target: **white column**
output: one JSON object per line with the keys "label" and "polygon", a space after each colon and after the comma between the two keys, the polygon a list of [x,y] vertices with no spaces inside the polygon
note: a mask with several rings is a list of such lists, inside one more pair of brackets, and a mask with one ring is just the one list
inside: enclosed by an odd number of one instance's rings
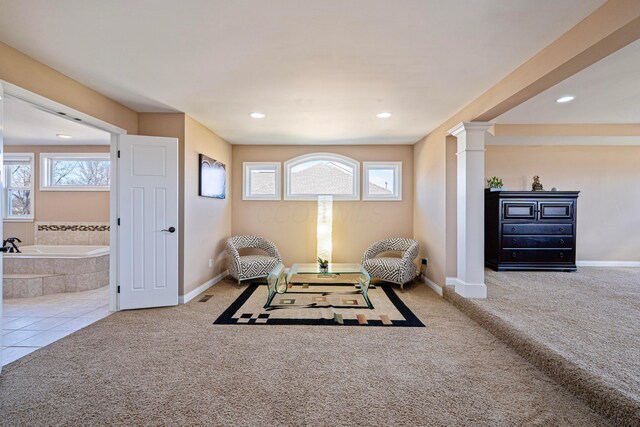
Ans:
{"label": "white column", "polygon": [[485,135],[492,124],[481,122],[463,122],[451,129],[449,133],[457,138],[457,276],[454,280],[455,292],[466,298],[486,298],[487,290],[484,280],[484,155]]}

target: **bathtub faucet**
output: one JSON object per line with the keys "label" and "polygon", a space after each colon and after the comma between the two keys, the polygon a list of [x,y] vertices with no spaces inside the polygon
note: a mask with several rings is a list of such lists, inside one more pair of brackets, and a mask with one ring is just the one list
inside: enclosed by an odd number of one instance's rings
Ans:
{"label": "bathtub faucet", "polygon": [[[15,242],[18,241],[16,242],[22,243],[20,239],[16,237],[10,237],[4,240],[2,245],[5,250],[2,252],[17,253],[21,253],[21,252]],[[9,244],[12,246],[7,247],[7,244]]]}

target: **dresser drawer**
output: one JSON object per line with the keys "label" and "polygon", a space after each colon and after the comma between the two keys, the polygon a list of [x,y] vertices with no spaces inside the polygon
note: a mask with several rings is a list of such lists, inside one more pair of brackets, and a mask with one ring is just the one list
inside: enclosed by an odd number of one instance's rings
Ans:
{"label": "dresser drawer", "polygon": [[554,201],[552,202],[546,201],[542,202],[539,202],[539,220],[555,220],[572,219],[574,216],[574,201]]}
{"label": "dresser drawer", "polygon": [[523,219],[531,220],[535,220],[537,211],[537,202],[513,200],[514,201],[504,201],[502,205],[502,218],[506,220]]}
{"label": "dresser drawer", "polygon": [[505,248],[573,248],[573,236],[562,236],[540,235],[533,236],[529,235],[503,235],[502,240],[502,247]]}
{"label": "dresser drawer", "polygon": [[505,235],[549,235],[573,235],[573,224],[503,224],[502,229],[502,234]]}
{"label": "dresser drawer", "polygon": [[573,263],[575,258],[574,253],[572,249],[562,250],[564,249],[503,249],[501,255],[501,261],[507,263],[511,262],[516,263],[544,263],[548,262],[565,263]]}

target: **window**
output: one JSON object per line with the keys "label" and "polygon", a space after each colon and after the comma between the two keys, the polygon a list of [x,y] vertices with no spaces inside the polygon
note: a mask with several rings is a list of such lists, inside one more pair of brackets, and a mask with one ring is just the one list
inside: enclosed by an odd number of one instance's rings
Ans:
{"label": "window", "polygon": [[243,162],[244,173],[243,184],[243,200],[280,200],[280,178],[281,172],[280,163],[266,162]]}
{"label": "window", "polygon": [[34,203],[33,196],[33,173],[34,155],[31,153],[22,154],[16,153],[5,153],[4,158],[4,171],[5,177],[4,200],[4,218],[8,220],[33,220]]}
{"label": "window", "polygon": [[364,190],[363,200],[387,200],[402,201],[402,162],[364,162]]}
{"label": "window", "polygon": [[62,153],[48,154],[42,153],[40,157],[41,191],[109,191],[110,179],[110,153]]}
{"label": "window", "polygon": [[317,200],[317,195],[332,195],[335,200],[359,200],[359,182],[360,166],[358,162],[347,157],[328,153],[315,153],[298,157],[285,162],[285,180],[286,192],[285,199],[292,200]]}

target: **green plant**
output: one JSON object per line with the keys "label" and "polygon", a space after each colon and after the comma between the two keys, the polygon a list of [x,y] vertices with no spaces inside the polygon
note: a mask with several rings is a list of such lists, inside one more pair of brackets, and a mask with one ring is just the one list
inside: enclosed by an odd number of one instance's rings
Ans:
{"label": "green plant", "polygon": [[487,181],[489,188],[502,188],[503,186],[503,184],[502,179],[499,178],[495,176],[487,180]]}
{"label": "green plant", "polygon": [[317,261],[321,267],[327,267],[329,263],[329,261],[328,260],[324,260],[319,257],[318,256]]}

